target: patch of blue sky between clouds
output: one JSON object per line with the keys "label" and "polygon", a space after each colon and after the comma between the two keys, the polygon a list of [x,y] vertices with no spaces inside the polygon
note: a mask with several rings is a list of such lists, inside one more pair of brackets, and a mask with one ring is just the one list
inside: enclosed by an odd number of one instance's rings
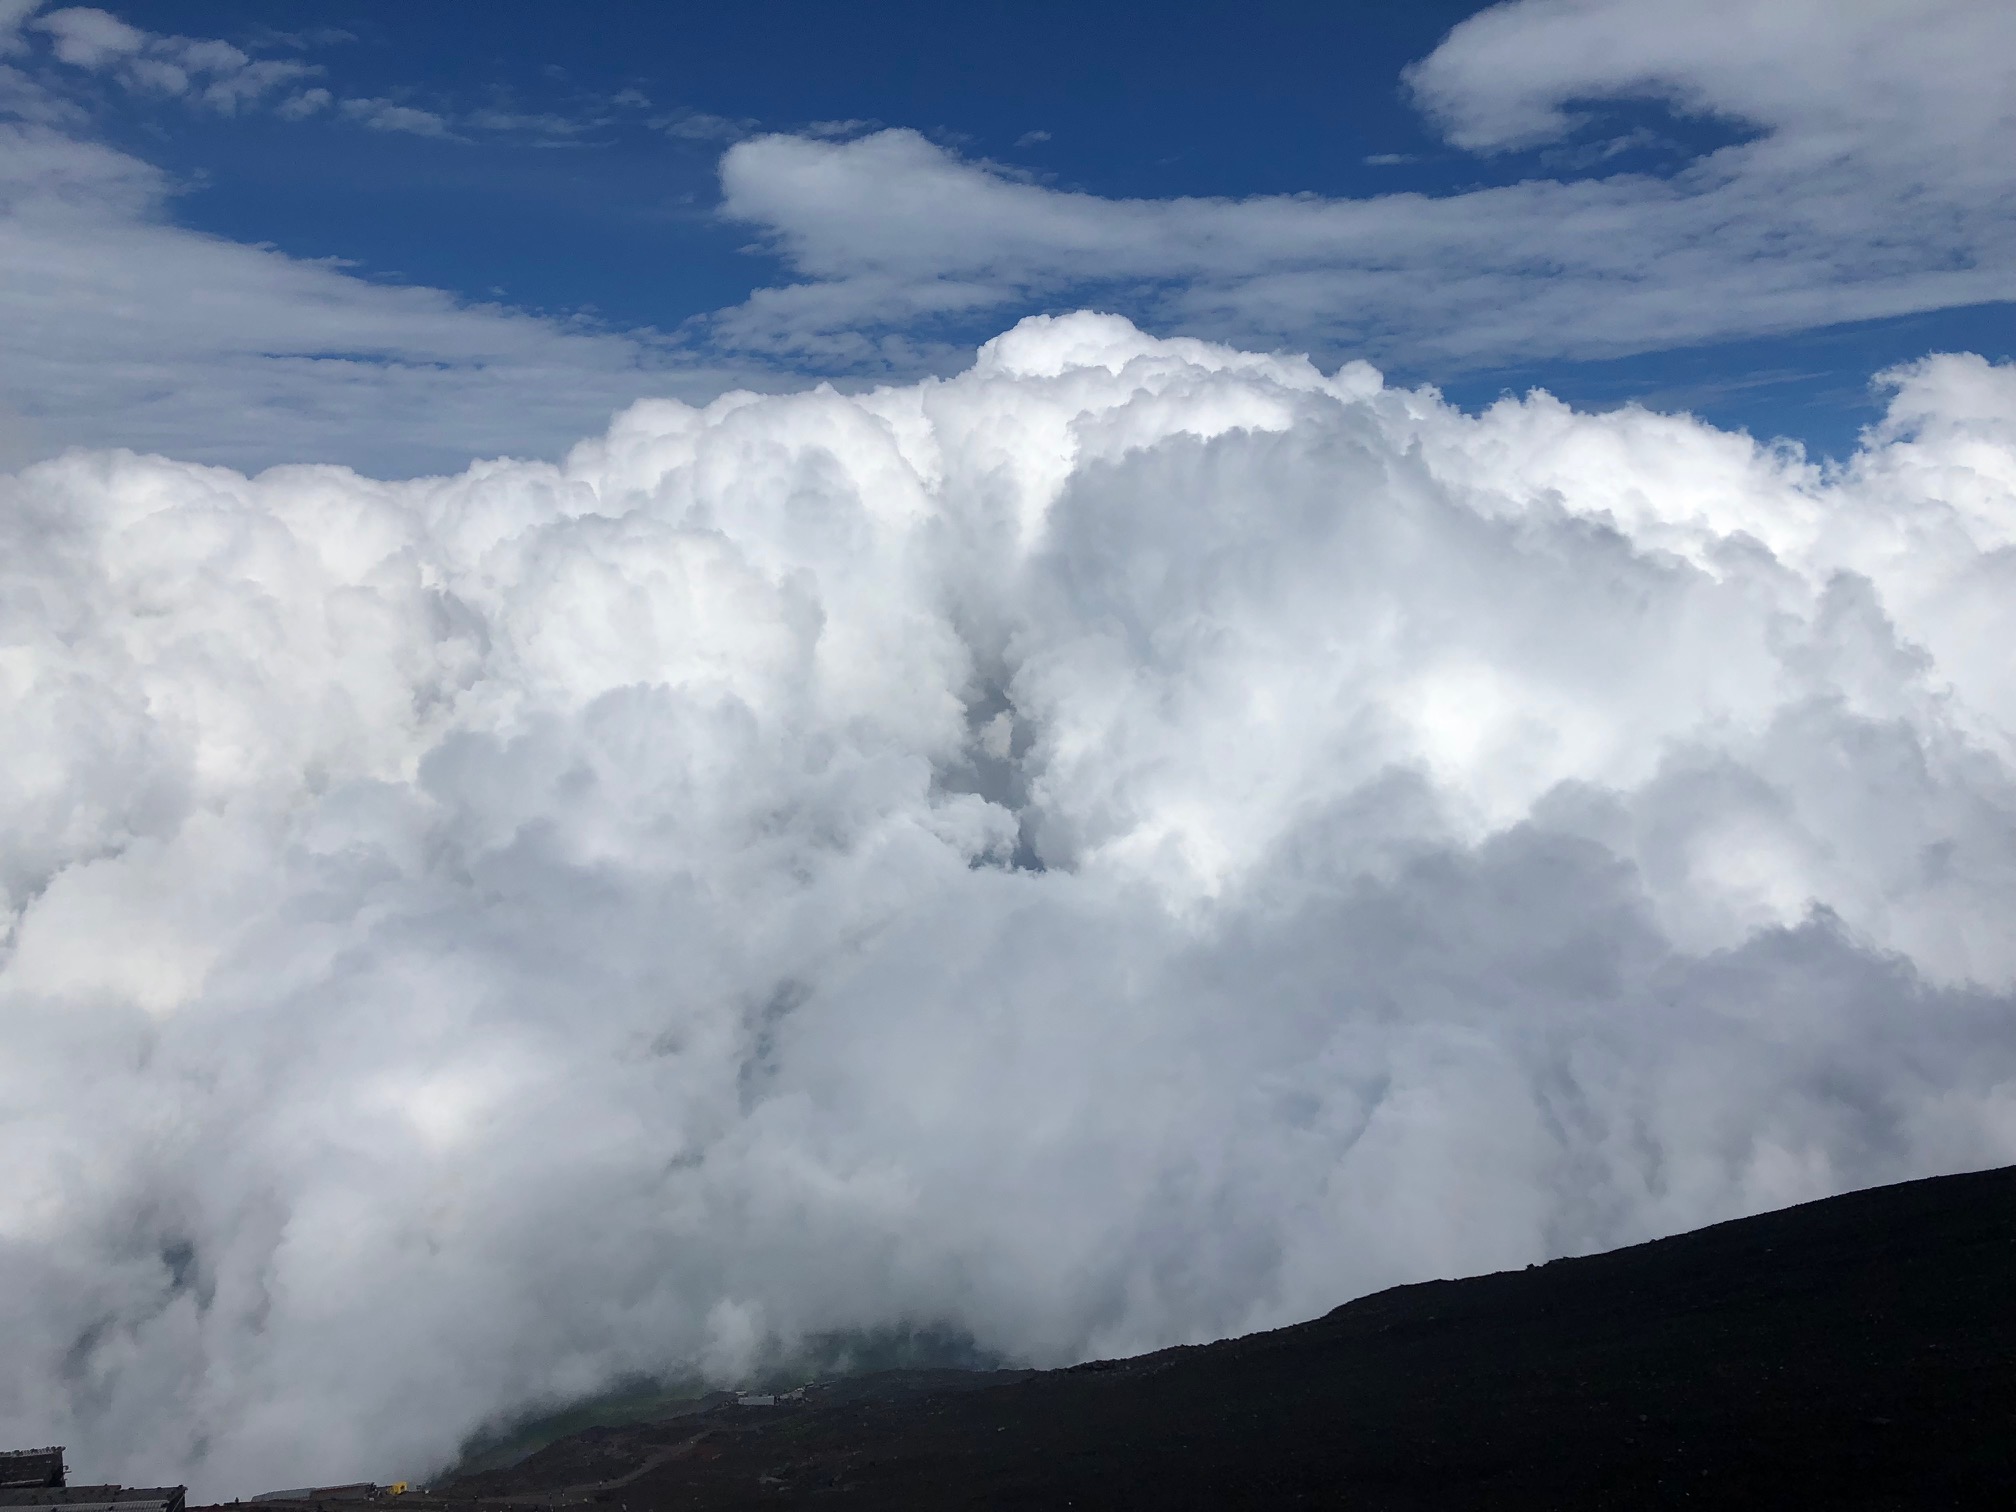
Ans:
{"label": "patch of blue sky between clouds", "polygon": [[[1720,3],[1682,25],[1628,0],[1307,19],[1285,8],[1179,7],[1158,30],[1131,12],[1073,26],[1060,9],[918,27],[912,64],[879,56],[840,19],[784,27],[776,9],[672,23],[651,6],[567,34],[511,15],[417,17],[362,5],[338,27],[283,33],[261,7],[219,2],[151,6],[145,15],[13,4],[5,106],[17,120],[9,205],[17,350],[0,377],[0,462],[78,442],[126,444],[252,466],[299,456],[409,473],[501,449],[550,456],[639,394],[898,380],[961,368],[975,345],[1026,313],[1110,307],[1154,330],[1378,364],[1471,403],[1538,385],[1597,408],[1633,400],[1842,451],[1872,414],[1871,374],[1934,348],[2010,355],[2012,172],[2006,165],[2016,21],[1997,7],[1925,0],[1861,9]],[[184,293],[143,293],[144,320],[108,291],[149,285],[165,265]]]}

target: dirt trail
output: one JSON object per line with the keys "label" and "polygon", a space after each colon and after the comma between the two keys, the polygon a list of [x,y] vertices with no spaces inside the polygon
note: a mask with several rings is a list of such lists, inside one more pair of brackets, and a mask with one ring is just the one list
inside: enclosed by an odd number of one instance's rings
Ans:
{"label": "dirt trail", "polygon": [[674,1445],[657,1445],[645,1459],[621,1476],[601,1481],[581,1483],[546,1490],[483,1499],[501,1505],[528,1506],[565,1506],[592,1500],[602,1493],[626,1487],[652,1471],[689,1453],[713,1433],[709,1428]]}

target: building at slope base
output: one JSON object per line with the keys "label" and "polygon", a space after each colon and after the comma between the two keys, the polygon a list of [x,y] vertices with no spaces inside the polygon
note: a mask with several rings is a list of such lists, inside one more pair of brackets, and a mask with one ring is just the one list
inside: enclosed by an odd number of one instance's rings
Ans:
{"label": "building at slope base", "polygon": [[74,1486],[68,1485],[62,1445],[42,1449],[0,1451],[0,1509],[25,1508],[60,1508],[64,1512],[184,1512],[185,1486],[134,1488],[113,1484]]}

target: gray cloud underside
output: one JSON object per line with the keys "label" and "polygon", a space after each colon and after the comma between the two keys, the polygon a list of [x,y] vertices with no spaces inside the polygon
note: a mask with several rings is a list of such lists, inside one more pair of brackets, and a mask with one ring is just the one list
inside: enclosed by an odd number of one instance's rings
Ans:
{"label": "gray cloud underside", "polygon": [[2016,371],[1944,356],[1901,374],[1885,429],[1831,474],[1680,417],[1577,414],[1541,396],[1468,417],[1374,374],[1142,336],[1120,320],[1085,315],[1017,328],[957,379],[873,392],[640,404],[560,464],[484,463],[457,477],[382,484],[332,467],[243,474],[122,453],[76,453],[0,483],[0,921],[0,1338],[0,1439],[63,1443],[107,1478],[189,1478],[202,1495],[430,1469],[489,1417],[638,1372],[692,1368],[731,1382],[766,1352],[818,1333],[927,1323],[1044,1364],[1298,1319],[1380,1285],[1602,1247],[1870,1182],[2016,1159],[2016,682]]}

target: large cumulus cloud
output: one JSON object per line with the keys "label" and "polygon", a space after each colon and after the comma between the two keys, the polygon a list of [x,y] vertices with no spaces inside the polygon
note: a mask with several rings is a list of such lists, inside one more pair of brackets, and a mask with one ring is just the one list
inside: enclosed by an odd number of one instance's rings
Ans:
{"label": "large cumulus cloud", "polygon": [[1383,1284],[1588,1250],[1883,1179],[2016,1159],[2016,748],[2016,373],[1954,355],[1894,375],[1889,419],[1833,470],[1676,416],[1576,413],[1540,395],[1470,417],[1355,364],[1335,374],[1082,316],[1024,322],[956,379],[872,392],[639,404],[561,464],[483,463],[456,477],[381,484],[332,467],[241,474],[128,453],[73,453],[0,484],[0,896],[7,932],[0,960],[0,1437],[68,1443],[93,1472],[239,1495],[266,1483],[425,1471],[488,1417],[635,1373],[698,1369],[724,1381],[811,1334],[931,1324],[1039,1364],[1286,1322]]}

